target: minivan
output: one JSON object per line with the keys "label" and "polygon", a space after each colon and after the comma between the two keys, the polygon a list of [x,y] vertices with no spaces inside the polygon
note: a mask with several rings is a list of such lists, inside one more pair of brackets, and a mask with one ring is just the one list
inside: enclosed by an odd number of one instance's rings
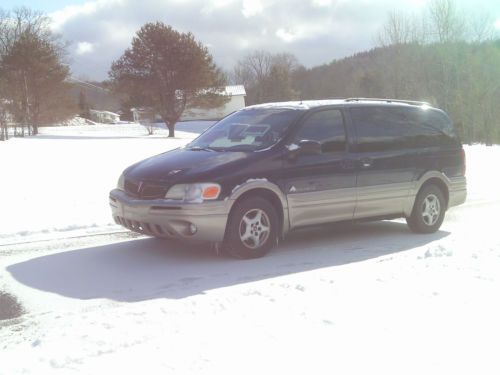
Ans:
{"label": "minivan", "polygon": [[130,230],[157,237],[210,242],[218,249],[240,258],[254,258],[263,256],[289,232],[297,228],[333,222],[405,218],[411,231],[418,233],[432,233],[439,229],[448,208],[463,203],[466,198],[465,155],[460,140],[448,115],[426,103],[386,99],[350,98],[346,99],[286,102],[255,105],[239,110],[219,121],[186,146],[157,155],[130,166],[120,176],[117,188],[110,192],[110,203],[114,220]]}

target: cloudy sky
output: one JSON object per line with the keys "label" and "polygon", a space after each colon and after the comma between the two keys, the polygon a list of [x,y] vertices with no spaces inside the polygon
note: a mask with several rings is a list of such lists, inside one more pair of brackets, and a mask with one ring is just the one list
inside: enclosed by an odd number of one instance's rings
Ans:
{"label": "cloudy sky", "polygon": [[[263,49],[273,52],[290,52],[296,55],[302,64],[309,67],[321,64],[374,47],[375,37],[390,10],[398,10],[414,13],[420,13],[429,0],[93,0],[89,1],[81,0],[2,0],[0,6],[7,10],[22,5],[47,12],[53,19],[53,29],[70,42],[70,62],[75,76],[99,80],[106,78],[111,62],[119,57],[129,45],[134,34],[144,23],[160,20],[181,31],[190,31],[209,48],[217,63],[229,71],[240,57],[256,49]],[[481,12],[489,15],[491,23],[500,31],[500,0],[456,0],[458,7],[469,13]]]}

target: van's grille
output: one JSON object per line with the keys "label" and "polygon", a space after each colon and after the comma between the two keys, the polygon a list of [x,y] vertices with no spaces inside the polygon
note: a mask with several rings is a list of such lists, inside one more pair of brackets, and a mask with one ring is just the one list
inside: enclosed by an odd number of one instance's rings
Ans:
{"label": "van's grille", "polygon": [[146,182],[127,180],[126,178],[125,183],[125,191],[132,196],[137,198],[144,199],[160,199],[165,197],[167,191],[166,187]]}

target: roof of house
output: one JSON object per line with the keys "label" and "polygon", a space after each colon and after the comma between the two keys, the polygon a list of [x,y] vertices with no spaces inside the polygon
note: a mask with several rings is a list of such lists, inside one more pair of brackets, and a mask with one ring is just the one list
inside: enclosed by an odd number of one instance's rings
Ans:
{"label": "roof of house", "polygon": [[98,113],[110,115],[115,116],[119,116],[119,114],[112,112],[108,111],[98,110],[91,109],[90,112],[93,113]]}
{"label": "roof of house", "polygon": [[246,91],[244,86],[242,85],[230,85],[225,87],[225,90],[227,94],[235,96],[241,95],[245,96],[246,95]]}

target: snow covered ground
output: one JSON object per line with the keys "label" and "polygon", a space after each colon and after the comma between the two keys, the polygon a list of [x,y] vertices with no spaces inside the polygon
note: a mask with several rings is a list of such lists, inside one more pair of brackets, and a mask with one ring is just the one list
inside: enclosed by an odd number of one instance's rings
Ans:
{"label": "snow covered ground", "polygon": [[112,222],[108,205],[108,193],[115,185],[122,170],[131,164],[150,156],[184,145],[193,139],[197,134],[192,132],[198,129],[205,129],[210,122],[189,122],[179,124],[175,139],[166,139],[168,133],[165,128],[157,130],[154,135],[148,136],[144,127],[136,124],[127,124],[59,127],[55,128],[42,128],[38,137],[14,138],[0,144],[1,175],[0,198],[2,215],[0,230],[0,244],[28,241],[36,239],[63,237],[114,230],[122,230]]}
{"label": "snow covered ground", "polygon": [[[500,162],[500,147],[471,146],[466,148],[469,197],[465,205],[450,210],[440,231],[431,235],[413,235],[400,220],[351,225],[337,225],[295,232],[267,257],[247,262],[216,256],[205,247],[194,247],[128,234],[110,224],[107,196],[122,169],[134,161],[188,142],[195,134],[178,132],[178,139],[142,135],[141,129],[127,124],[119,136],[112,127],[87,127],[71,131],[64,128],[46,130],[43,136],[31,139],[16,139],[0,144],[0,158],[3,168],[0,195],[1,209],[0,290],[16,296],[26,313],[21,317],[0,322],[0,374],[253,374],[498,374],[500,370],[500,240],[497,217],[500,206],[500,175],[490,168]],[[77,229],[107,234],[71,238]],[[38,237],[48,241],[31,242]]]}

